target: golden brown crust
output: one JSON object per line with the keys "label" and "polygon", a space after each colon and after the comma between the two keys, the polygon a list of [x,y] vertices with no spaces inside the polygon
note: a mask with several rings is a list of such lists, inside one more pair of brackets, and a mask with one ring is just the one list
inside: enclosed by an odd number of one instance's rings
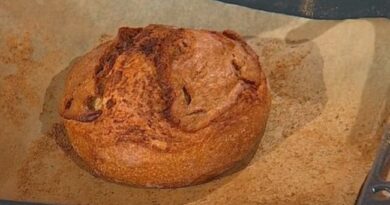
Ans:
{"label": "golden brown crust", "polygon": [[267,84],[256,54],[235,32],[227,31],[220,33],[201,30],[181,29],[158,25],[151,25],[144,28],[121,28],[116,39],[103,44],[81,58],[73,67],[68,77],[63,100],[60,106],[60,113],[64,120],[72,145],[89,166],[103,177],[119,182],[148,187],[178,187],[201,183],[231,168],[244,159],[254,150],[264,131],[270,107],[270,96]]}

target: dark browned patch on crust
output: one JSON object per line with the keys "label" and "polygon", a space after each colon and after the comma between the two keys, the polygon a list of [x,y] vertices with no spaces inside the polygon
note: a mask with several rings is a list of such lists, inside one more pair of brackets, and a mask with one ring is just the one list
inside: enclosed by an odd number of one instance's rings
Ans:
{"label": "dark browned patch on crust", "polygon": [[230,30],[226,30],[222,32],[223,35],[233,40],[239,41],[241,42],[243,41],[241,37],[235,32]]}
{"label": "dark browned patch on crust", "polygon": [[184,97],[187,105],[189,105],[190,104],[192,99],[191,96],[185,86],[184,85],[182,89]]}
{"label": "dark browned patch on crust", "polygon": [[69,99],[68,99],[65,104],[65,109],[68,109],[72,106],[73,98]]}
{"label": "dark browned patch on crust", "polygon": [[152,53],[156,53],[154,52],[158,44],[159,39],[154,38],[150,38],[152,39],[149,39],[144,42],[140,45],[140,51],[143,53],[147,56],[151,55]]}
{"label": "dark browned patch on crust", "polygon": [[231,63],[232,63],[233,67],[236,71],[240,71],[241,69],[241,65],[240,67],[235,59],[233,59]]}
{"label": "dark browned patch on crust", "polygon": [[193,115],[202,113],[206,113],[206,110],[202,109],[198,109],[196,110],[191,112],[186,115]]}
{"label": "dark browned patch on crust", "polygon": [[114,99],[109,99],[106,104],[106,108],[108,109],[111,109],[116,103]]}
{"label": "dark browned patch on crust", "polygon": [[246,79],[241,77],[240,80],[241,80],[245,83],[250,85],[251,87],[255,88],[255,91],[257,89],[256,84],[256,82]]}
{"label": "dark browned patch on crust", "polygon": [[129,43],[133,43],[133,41],[134,37],[140,33],[143,29],[144,28],[137,28],[121,27],[118,32],[118,39],[121,41]]}
{"label": "dark browned patch on crust", "polygon": [[236,77],[240,78],[241,74],[241,68],[237,63],[235,59],[234,58],[231,62],[231,63],[233,67],[233,73],[234,73]]}
{"label": "dark browned patch on crust", "polygon": [[95,75],[96,77],[100,77],[104,74],[103,73],[104,68],[102,64],[99,64],[95,69]]}
{"label": "dark browned patch on crust", "polygon": [[97,119],[102,113],[101,109],[96,111],[91,111],[86,113],[79,116],[78,120],[81,122],[91,122]]}

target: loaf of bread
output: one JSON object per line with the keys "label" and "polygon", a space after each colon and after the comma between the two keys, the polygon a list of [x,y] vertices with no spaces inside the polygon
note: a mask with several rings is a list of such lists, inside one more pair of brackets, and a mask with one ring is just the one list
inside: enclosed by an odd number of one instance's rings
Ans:
{"label": "loaf of bread", "polygon": [[64,96],[60,106],[60,112],[71,143],[75,150],[88,166],[101,177],[113,181],[137,186],[166,188],[187,186],[205,182],[235,167],[250,157],[256,149],[264,131],[270,107],[270,92],[257,55],[237,34],[231,31],[218,32],[202,30],[187,29],[158,25],[150,25],[143,28],[120,28],[115,39],[102,44],[79,59],[72,67],[66,82]]}

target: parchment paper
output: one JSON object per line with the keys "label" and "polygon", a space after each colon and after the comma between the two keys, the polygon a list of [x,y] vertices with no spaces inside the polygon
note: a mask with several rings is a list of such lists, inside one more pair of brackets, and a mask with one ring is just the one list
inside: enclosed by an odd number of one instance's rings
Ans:
{"label": "parchment paper", "polygon": [[[359,189],[369,169],[378,146],[380,133],[390,111],[390,21],[383,19],[369,19],[338,21],[327,21],[311,20],[258,11],[208,0],[196,1],[185,0],[151,1],[121,0],[116,1],[104,0],[33,1],[7,0],[0,3],[0,198],[66,204],[283,204],[353,204]],[[267,130],[256,155],[249,165],[242,171],[202,185],[178,189],[141,189],[113,183],[94,177],[77,164],[69,146],[63,138],[58,128],[57,104],[68,68],[73,60],[114,35],[120,26],[144,26],[151,23],[217,30],[231,29],[241,33],[259,55],[261,63],[269,79],[273,97],[272,110]]]}

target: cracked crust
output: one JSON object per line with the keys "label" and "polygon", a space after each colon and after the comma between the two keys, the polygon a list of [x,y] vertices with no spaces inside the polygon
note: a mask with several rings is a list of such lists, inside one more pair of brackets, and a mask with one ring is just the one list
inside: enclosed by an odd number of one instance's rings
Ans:
{"label": "cracked crust", "polygon": [[256,54],[238,35],[231,31],[225,31],[221,33],[202,30],[183,29],[159,25],[150,25],[144,28],[120,28],[116,38],[101,45],[82,57],[72,68],[67,80],[64,96],[60,106],[60,113],[63,118],[71,142],[74,148],[90,167],[103,177],[115,181],[134,185],[150,187],[178,187],[202,183],[232,168],[240,162],[247,159],[255,149],[264,131],[270,107],[270,96],[267,84]]}

